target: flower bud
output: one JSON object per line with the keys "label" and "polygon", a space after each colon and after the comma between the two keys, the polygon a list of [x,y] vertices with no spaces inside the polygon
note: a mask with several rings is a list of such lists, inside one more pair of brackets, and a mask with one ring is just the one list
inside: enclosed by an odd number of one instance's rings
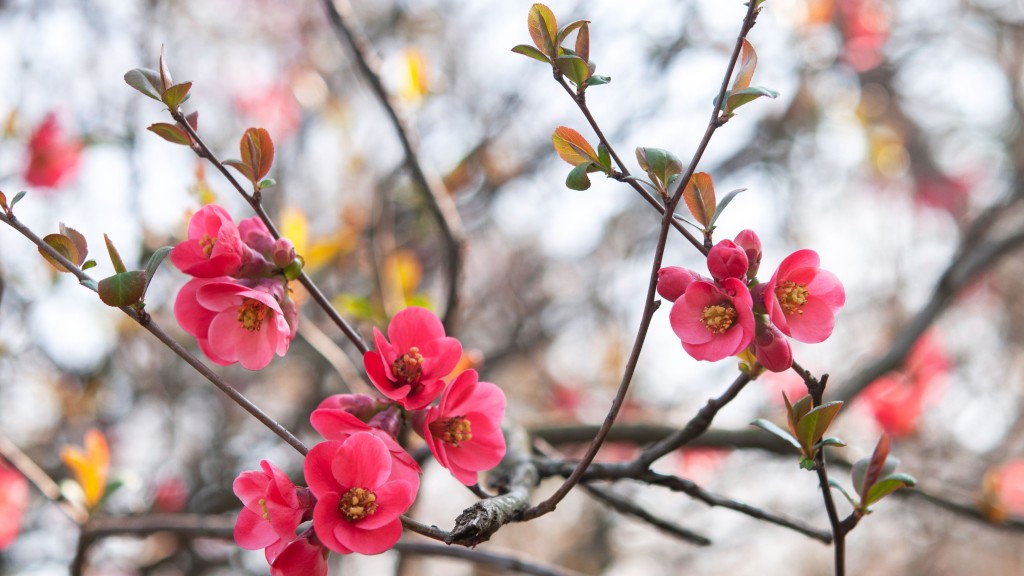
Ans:
{"label": "flower bud", "polygon": [[401,421],[400,412],[395,405],[386,410],[379,412],[375,415],[367,422],[369,426],[380,429],[387,433],[393,438],[397,439],[399,433],[401,428]]}
{"label": "flower bud", "polygon": [[791,348],[786,337],[771,323],[764,324],[759,321],[756,326],[756,332],[754,341],[755,355],[759,363],[767,369],[773,372],[781,372],[791,368],[793,360]]}
{"label": "flower bud", "polygon": [[734,242],[745,251],[748,261],[748,268],[746,274],[748,278],[753,279],[757,274],[762,257],[762,246],[759,238],[754,231],[747,229],[740,232],[736,237]]}
{"label": "flower bud", "polygon": [[288,238],[279,238],[274,244],[272,252],[272,258],[275,265],[282,269],[291,264],[296,257],[296,252],[293,244]]}
{"label": "flower bud", "polygon": [[320,404],[317,409],[324,409],[341,410],[352,414],[364,422],[369,420],[381,409],[381,403],[374,397],[364,394],[337,394],[325,398]]}
{"label": "flower bud", "polygon": [[701,276],[691,270],[679,267],[672,266],[661,268],[658,272],[657,293],[667,300],[673,302],[684,294],[686,289],[690,283],[696,280],[701,280]]}
{"label": "flower bud", "polygon": [[708,268],[713,278],[718,281],[722,281],[728,278],[737,278],[745,281],[748,270],[748,260],[745,250],[729,240],[722,240],[709,251],[707,259]]}

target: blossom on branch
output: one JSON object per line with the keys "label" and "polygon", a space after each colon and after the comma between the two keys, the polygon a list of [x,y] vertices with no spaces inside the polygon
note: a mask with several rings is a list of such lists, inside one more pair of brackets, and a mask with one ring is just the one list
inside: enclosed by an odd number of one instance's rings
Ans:
{"label": "blossom on branch", "polygon": [[497,465],[505,455],[506,446],[501,427],[506,405],[506,398],[499,387],[489,382],[479,382],[477,372],[471,369],[460,374],[445,390],[438,406],[430,408],[426,415],[422,432],[428,446],[436,459],[467,487],[477,483],[477,472],[490,469]]}
{"label": "blossom on branch", "polygon": [[765,288],[764,305],[773,324],[783,333],[801,342],[812,343],[822,342],[830,336],[834,327],[835,316],[845,302],[845,292],[841,283],[835,275],[819,268],[819,256],[814,250],[802,249],[784,259]]}
{"label": "blossom on branch", "polygon": [[241,239],[239,230],[226,210],[220,206],[211,204],[203,207],[193,215],[189,222],[188,231],[188,239],[176,245],[170,253],[171,262],[182,272],[198,278],[213,278],[235,274],[247,259],[247,250]]}
{"label": "blossom on branch", "polygon": [[338,395],[330,397],[321,403],[320,407],[311,414],[310,421],[314,429],[328,441],[343,441],[358,433],[369,433],[380,439],[388,449],[393,459],[393,475],[412,484],[418,484],[421,471],[420,467],[412,457],[388,432],[374,427],[359,419],[356,414],[346,409],[330,407],[343,401],[338,396],[362,396],[360,395]]}
{"label": "blossom on branch", "polygon": [[368,432],[359,432],[342,441],[326,441],[314,446],[307,455],[304,466],[305,478],[317,500],[313,515],[313,525],[318,538],[331,550],[343,554],[355,552],[365,554],[378,554],[392,548],[401,536],[402,528],[400,517],[413,503],[419,487],[418,480],[413,484],[397,476],[390,450],[380,438]]}
{"label": "blossom on branch", "polygon": [[68,137],[62,129],[55,113],[50,113],[31,135],[28,144],[28,159],[24,173],[25,182],[32,186],[48,188],[58,187],[74,175],[79,166],[82,147],[81,142]]}
{"label": "blossom on branch", "polygon": [[300,498],[300,492],[282,471],[264,459],[260,464],[262,471],[243,471],[235,480],[232,487],[235,494],[244,505],[238,516],[234,532],[234,540],[242,548],[253,550],[266,548],[267,561],[272,562],[295,537],[295,533],[306,510],[312,506],[310,497]]}
{"label": "blossom on branch", "polygon": [[327,559],[331,551],[323,545],[316,535],[315,530],[309,529],[297,538],[287,543],[277,556],[270,562],[271,576],[326,576],[328,572],[328,566]]}
{"label": "blossom on branch", "polygon": [[375,386],[383,395],[397,402],[410,411],[420,409],[431,403],[441,392],[445,384],[443,378],[453,370],[461,358],[462,347],[458,340],[447,336],[439,319],[431,311],[418,307],[408,307],[396,314],[388,326],[388,340],[374,327],[374,338],[375,350],[364,354],[364,365],[368,375]]}
{"label": "blossom on branch", "polygon": [[717,361],[739,353],[753,341],[755,332],[752,298],[745,284],[736,278],[728,278],[718,284],[702,281],[695,281],[688,286],[684,295],[675,302],[670,313],[670,322],[673,330],[680,339],[684,350],[697,360]]}

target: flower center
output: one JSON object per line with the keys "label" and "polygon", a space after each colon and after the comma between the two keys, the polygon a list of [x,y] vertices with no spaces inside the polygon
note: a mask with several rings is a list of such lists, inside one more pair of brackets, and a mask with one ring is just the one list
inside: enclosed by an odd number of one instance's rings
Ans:
{"label": "flower center", "polygon": [[444,442],[456,447],[462,442],[466,442],[472,440],[471,425],[471,421],[463,416],[458,416],[438,421],[431,423],[431,431]]}
{"label": "flower center", "polygon": [[265,498],[261,498],[258,502],[261,508],[262,514],[263,519],[269,520],[269,512],[267,507]]}
{"label": "flower center", "polygon": [[796,283],[792,281],[787,281],[778,285],[775,290],[775,294],[786,315],[803,313],[802,306],[806,303],[809,294],[806,285]]}
{"label": "flower center", "polygon": [[375,513],[377,506],[377,496],[373,491],[363,488],[358,487],[350,489],[343,494],[339,502],[338,508],[347,521],[354,522],[360,520]]}
{"label": "flower center", "polygon": [[243,302],[239,308],[237,320],[242,327],[251,332],[255,332],[260,330],[264,320],[268,315],[270,308],[258,300],[249,298],[243,298]]}
{"label": "flower center", "polygon": [[199,245],[204,254],[208,257],[210,256],[214,248],[216,241],[207,234],[204,234],[202,238],[199,241]]}
{"label": "flower center", "polygon": [[701,320],[708,330],[714,334],[721,334],[728,330],[734,323],[737,313],[736,309],[727,301],[722,303],[708,306],[704,308]]}
{"label": "flower center", "polygon": [[422,373],[423,356],[419,352],[418,347],[410,347],[409,352],[398,357],[394,362],[392,366],[392,373],[398,381],[404,384],[411,384],[419,380]]}

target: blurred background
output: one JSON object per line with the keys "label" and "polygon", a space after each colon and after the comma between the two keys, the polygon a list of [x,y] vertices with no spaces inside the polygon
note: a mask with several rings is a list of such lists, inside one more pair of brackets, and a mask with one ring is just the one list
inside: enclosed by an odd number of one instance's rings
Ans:
{"label": "blurred background", "polygon": [[[816,374],[830,373],[830,396],[853,397],[836,424],[848,461],[868,456],[883,429],[894,438],[894,452],[923,489],[969,510],[958,513],[918,498],[888,499],[852,533],[847,547],[850,574],[1020,574],[1024,567],[1021,531],[998,523],[1024,512],[1024,334],[1023,259],[1010,242],[998,259],[965,282],[938,283],[952,259],[1019,233],[1024,167],[1024,7],[1014,0],[769,0],[749,38],[760,57],[753,84],[779,90],[779,98],[749,103],[717,133],[698,169],[711,173],[719,194],[744,187],[717,225],[716,240],[753,228],[764,242],[763,280],[795,249],[812,248],[845,285],[848,301],[830,341],[813,346],[794,343],[795,359]],[[15,213],[41,236],[65,223],[87,237],[99,279],[114,270],[101,246],[107,233],[131,269],[159,247],[183,240],[189,214],[215,200],[240,220],[252,215],[222,177],[190,152],[144,130],[168,119],[161,105],[128,88],[121,77],[132,67],[156,68],[161,45],[176,81],[194,81],[186,112],[199,111],[199,133],[222,158],[238,156],[238,139],[249,125],[269,129],[277,151],[266,205],[306,259],[308,272],[365,336],[406,304],[444,309],[444,243],[409,173],[399,139],[350,53],[331,29],[321,4],[247,0],[0,0],[0,191],[28,191]],[[583,193],[563,186],[569,169],[550,146],[553,128],[563,124],[597,140],[545,65],[509,51],[530,40],[525,21],[531,2],[384,1],[358,3],[354,13],[381,58],[384,83],[419,134],[421,159],[457,205],[468,242],[456,331],[484,379],[499,384],[509,397],[508,420],[529,430],[600,424],[614,393],[640,319],[660,218],[630,187],[599,178]],[[266,457],[301,481],[301,458],[118,311],[46,264],[25,238],[2,226],[0,243],[0,432],[57,480],[72,478],[59,452],[99,428],[110,443],[111,475],[124,483],[99,509],[108,516],[153,512],[237,513],[231,480]],[[745,9],[741,1],[702,0],[637,2],[548,0],[560,23],[590,19],[591,58],[612,83],[588,89],[588,104],[609,140],[636,174],[635,146],[667,148],[686,162],[701,138]],[[506,526],[484,549],[511,550],[586,574],[831,574],[831,549],[800,534],[658,488],[619,482],[613,490],[714,541],[710,548],[684,543],[575,492],[556,512],[528,524]],[[231,366],[217,371],[308,443],[317,441],[307,415],[325,396],[360,387],[358,355],[319,310],[306,302],[300,332],[289,353],[258,373]],[[692,479],[713,492],[827,528],[816,479],[790,456],[724,445],[688,449],[660,460],[658,470]],[[663,306],[655,317],[621,421],[679,427],[733,380],[736,362],[695,362],[682,351]],[[267,574],[263,556],[223,541],[158,536],[104,539],[91,549],[89,574]],[[58,508],[31,490],[16,536],[0,553],[2,574],[66,574],[78,532]],[[780,392],[800,387],[793,373],[762,376],[720,414],[714,427],[742,431],[757,416],[784,422]],[[474,497],[439,467],[427,467],[414,518],[446,529]],[[490,574],[483,568],[454,560],[407,559],[391,551],[377,558],[332,557],[333,573]],[[147,296],[147,310],[183,344],[195,342],[176,326],[170,305],[186,277],[168,264],[159,271]],[[704,271],[701,254],[673,233],[664,263]],[[613,442],[598,458],[626,459],[636,446]],[[558,485],[551,479],[538,490],[538,499]]]}

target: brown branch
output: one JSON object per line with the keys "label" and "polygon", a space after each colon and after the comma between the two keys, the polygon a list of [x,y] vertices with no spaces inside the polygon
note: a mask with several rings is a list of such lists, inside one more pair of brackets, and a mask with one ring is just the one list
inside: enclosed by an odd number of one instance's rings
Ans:
{"label": "brown branch", "polygon": [[78,504],[66,499],[62,493],[58,484],[26,454],[5,436],[0,433],[0,457],[8,462],[44,495],[49,500],[57,504],[64,513],[75,523],[80,525],[89,520],[89,513]]}
{"label": "brown branch", "polygon": [[487,551],[453,547],[438,544],[405,542],[399,542],[394,548],[401,553],[409,555],[417,555],[440,556],[459,559],[499,569],[503,572],[509,571],[538,576],[580,576],[580,573],[563,568],[541,564],[535,561],[526,559],[510,553],[498,553],[491,550]]}
{"label": "brown branch", "polygon": [[432,215],[441,231],[446,248],[446,258],[448,266],[448,293],[443,322],[448,333],[452,333],[456,322],[459,303],[458,288],[462,274],[465,239],[461,220],[454,202],[441,181],[426,172],[420,159],[419,146],[412,126],[389,95],[381,80],[379,72],[380,64],[370,41],[360,29],[352,13],[352,8],[348,0],[322,0],[332,28],[338,37],[349,46],[360,70],[384,108],[401,142],[407,163]]}
{"label": "brown branch", "polygon": [[596,499],[623,514],[636,517],[672,536],[700,546],[707,546],[712,544],[710,539],[659,517],[651,513],[627,499],[610,490],[585,482],[580,484],[581,488]]}

